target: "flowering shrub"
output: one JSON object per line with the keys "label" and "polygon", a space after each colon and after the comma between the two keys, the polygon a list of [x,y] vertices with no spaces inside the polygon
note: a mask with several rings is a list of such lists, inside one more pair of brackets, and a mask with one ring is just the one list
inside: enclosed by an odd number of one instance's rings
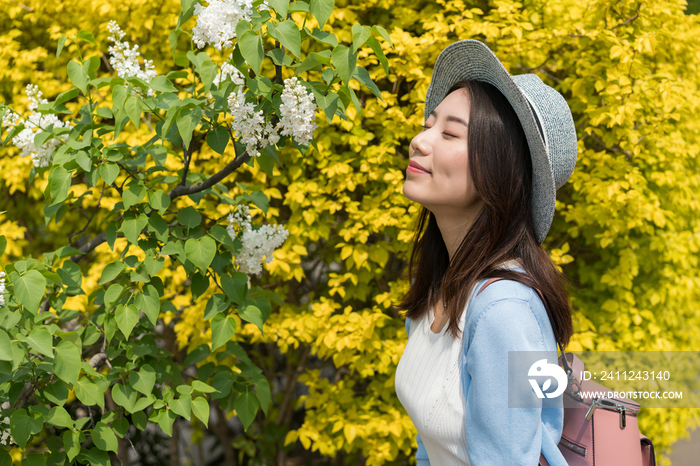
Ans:
{"label": "flowering shrub", "polygon": [[[30,113],[26,118],[9,106],[1,106],[5,144],[12,144],[33,161],[28,182],[47,179],[44,223],[61,222],[67,213],[88,204],[92,212],[59,249],[2,266],[0,290],[0,440],[18,447],[31,464],[110,464],[110,454],[127,462],[128,432],[154,425],[170,436],[181,418],[208,426],[212,402],[223,413],[235,413],[246,430],[260,411],[266,414],[272,396],[268,380],[233,337],[246,321],[260,330],[279,296],[256,285],[253,279],[290,235],[284,226],[254,223],[251,207],[259,214],[266,214],[270,199],[255,186],[244,186],[242,195],[233,197],[223,181],[245,163],[268,171],[281,162],[277,150],[289,145],[304,153],[314,141],[316,101],[329,120],[335,115],[346,118],[346,111],[358,101],[348,81],[355,79],[371,88],[364,68],[356,66],[357,48],[374,33],[389,38],[383,28],[353,27],[355,51],[339,44],[335,35],[321,30],[333,7],[333,1],[283,2],[212,0],[206,7],[193,0],[183,0],[176,27],[168,36],[177,70],[159,69],[124,38],[126,34],[115,21],[106,26],[111,34],[108,61],[99,54],[87,56],[99,44],[88,30],[58,40],[57,58],[67,43],[75,46],[79,56],[67,64],[67,75],[73,86],[49,102],[35,85],[27,86]],[[174,272],[184,271],[193,303],[213,285],[221,292],[206,296],[204,342],[179,360],[163,341],[180,310],[173,304]],[[79,262],[105,242],[116,257],[101,268],[96,288],[87,288]],[[231,162],[213,175],[196,171],[194,161],[205,145]],[[200,203],[213,201],[230,206],[228,214],[215,219],[205,215]],[[301,57],[300,43],[319,40],[327,50]],[[311,30],[290,18],[297,11],[317,19],[320,27]],[[323,72],[325,82],[306,82],[298,74],[312,69]],[[211,45],[229,57],[220,63],[199,48]],[[69,303],[84,296],[87,312],[79,313]],[[192,37],[188,52],[178,51],[180,35]],[[127,125],[144,137],[138,141],[124,136]],[[113,193],[119,201],[103,206],[105,192]],[[98,76],[98,71],[109,62],[113,76]],[[183,27],[194,15],[198,15],[191,33]],[[0,257],[5,253],[7,239],[0,235]],[[7,461],[6,449],[0,447],[0,465]]]}

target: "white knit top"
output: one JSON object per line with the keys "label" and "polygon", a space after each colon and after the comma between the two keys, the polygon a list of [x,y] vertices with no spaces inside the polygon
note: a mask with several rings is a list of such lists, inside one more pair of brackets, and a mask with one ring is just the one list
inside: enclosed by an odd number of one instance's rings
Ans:
{"label": "white knit top", "polygon": [[[395,374],[395,388],[398,397],[415,426],[428,454],[431,466],[461,466],[470,465],[467,453],[467,441],[465,431],[465,411],[466,401],[461,385],[461,375],[463,347],[462,338],[454,338],[446,332],[448,326],[446,323],[439,333],[435,333],[430,329],[435,317],[432,308],[419,319],[412,321],[409,338]],[[466,309],[474,293],[476,282],[472,287],[458,326],[462,336],[466,319]],[[515,261],[509,261],[500,265],[505,268],[521,265]]]}

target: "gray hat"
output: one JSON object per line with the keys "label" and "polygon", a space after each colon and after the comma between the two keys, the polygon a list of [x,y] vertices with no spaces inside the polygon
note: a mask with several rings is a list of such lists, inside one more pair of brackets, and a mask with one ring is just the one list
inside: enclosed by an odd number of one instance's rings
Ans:
{"label": "gray hat", "polygon": [[511,76],[493,52],[484,43],[474,40],[462,40],[447,46],[439,55],[435,64],[425,103],[425,120],[441,102],[452,85],[463,80],[483,81],[495,86],[507,99],[515,111],[523,128],[531,153],[533,173],[532,214],[537,239],[541,244],[546,236],[554,216],[556,190],[568,180],[576,164],[577,152],[577,137],[570,109],[562,95],[542,82],[536,74],[527,74]]}

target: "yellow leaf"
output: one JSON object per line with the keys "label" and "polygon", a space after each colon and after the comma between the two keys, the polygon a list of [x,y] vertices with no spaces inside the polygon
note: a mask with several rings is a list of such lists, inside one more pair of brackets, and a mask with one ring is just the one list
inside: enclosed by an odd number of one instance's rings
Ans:
{"label": "yellow leaf", "polygon": [[346,424],[343,429],[345,437],[348,443],[352,443],[354,439],[356,436],[356,429],[354,425]]}

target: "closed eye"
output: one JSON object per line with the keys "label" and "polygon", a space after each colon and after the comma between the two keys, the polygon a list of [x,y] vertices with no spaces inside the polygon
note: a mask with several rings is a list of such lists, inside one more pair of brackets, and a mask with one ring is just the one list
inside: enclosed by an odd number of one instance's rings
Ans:
{"label": "closed eye", "polygon": [[[458,136],[454,135],[449,133],[443,132],[443,136],[444,135],[448,137],[454,138],[458,138]],[[426,125],[422,125],[422,128],[425,130],[432,128]]]}

